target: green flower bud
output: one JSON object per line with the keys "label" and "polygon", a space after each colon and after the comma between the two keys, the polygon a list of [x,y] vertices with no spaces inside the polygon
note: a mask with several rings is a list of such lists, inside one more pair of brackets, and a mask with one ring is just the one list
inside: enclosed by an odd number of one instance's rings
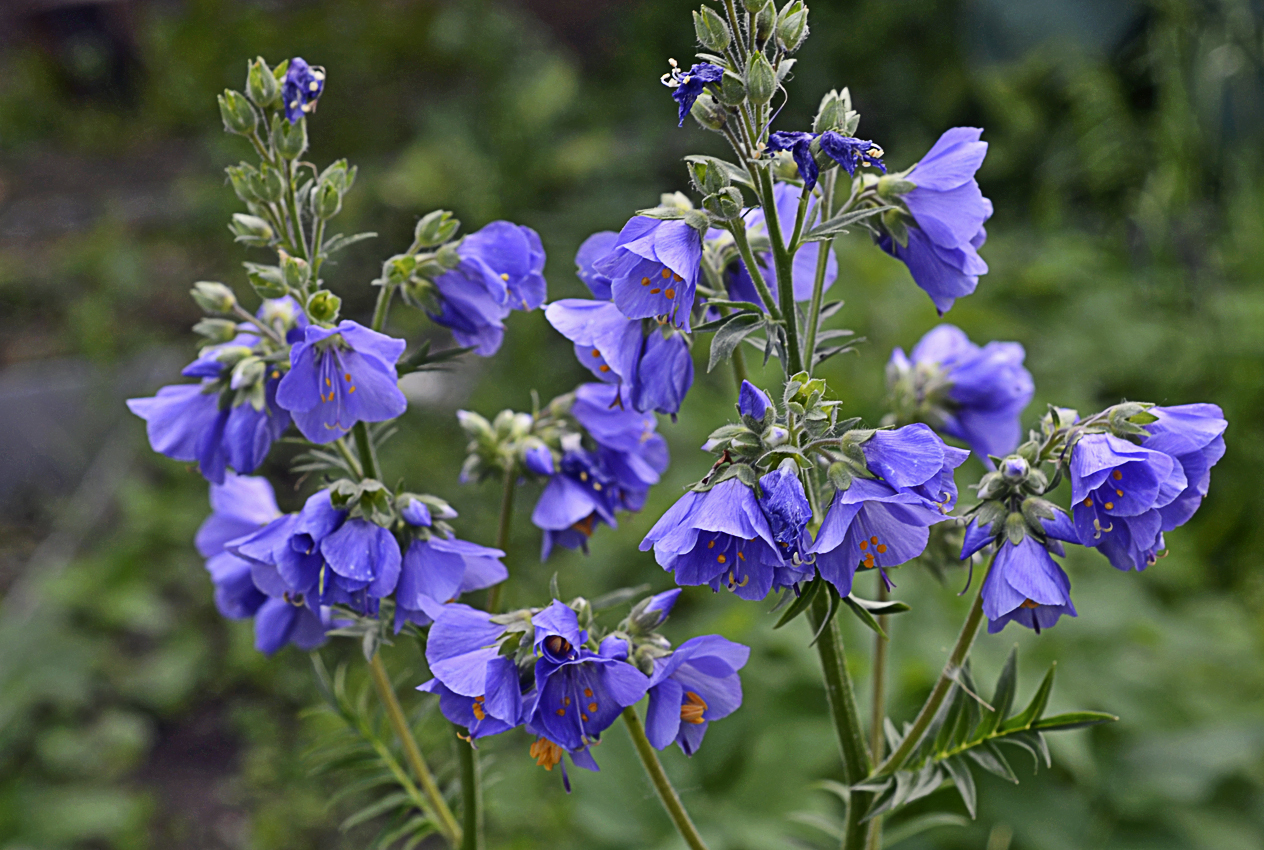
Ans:
{"label": "green flower bud", "polygon": [[237,302],[233,291],[223,283],[202,281],[196,283],[191,291],[191,295],[200,308],[206,313],[231,314]]}
{"label": "green flower bud", "polygon": [[710,227],[710,222],[706,214],[695,210],[689,210],[685,212],[683,219],[685,223],[692,227],[700,233],[705,234]]}
{"label": "green flower bud", "polygon": [[889,209],[881,214],[882,225],[890,234],[895,241],[903,247],[907,247],[908,241],[908,230],[902,214],[899,210]]}
{"label": "green flower bud", "polygon": [[235,134],[246,135],[252,132],[257,124],[257,116],[252,106],[245,96],[240,93],[227,88],[218,98],[222,119],[226,131]]}
{"label": "green flower bud", "polygon": [[741,191],[734,187],[730,186],[716,193],[706,196],[703,201],[703,207],[717,218],[728,221],[733,220],[740,216],[743,208]]}
{"label": "green flower bud", "polygon": [[232,320],[204,318],[193,326],[193,331],[206,339],[205,344],[219,344],[231,341],[237,335],[237,323]]}
{"label": "green flower bud", "polygon": [[715,53],[722,53],[730,44],[732,35],[727,23],[714,11],[708,7],[704,6],[698,11],[693,12],[693,18],[696,36],[700,44],[706,49]]}
{"label": "green flower bud", "polygon": [[413,307],[437,314],[441,306],[438,302],[435,287],[428,279],[413,277],[403,283],[400,287],[400,291],[405,301]]}
{"label": "green flower bud", "polygon": [[754,14],[759,12],[768,6],[771,2],[771,0],[742,0],[742,3],[747,12]]}
{"label": "green flower bud", "polygon": [[287,291],[281,269],[276,266],[270,266],[248,263],[246,265],[249,281],[252,287],[259,296],[266,299],[277,298],[287,295]]}
{"label": "green flower bud", "polygon": [[280,86],[275,76],[262,57],[258,57],[252,62],[248,63],[248,73],[246,90],[251,100],[261,108],[266,108],[274,105],[279,100],[280,92]]}
{"label": "green flower bud", "polygon": [[337,215],[341,208],[342,196],[337,186],[332,182],[322,182],[315,189],[313,201],[314,211],[319,218],[327,220]]}
{"label": "green flower bud", "polygon": [[745,83],[747,94],[750,101],[758,106],[770,102],[776,88],[775,74],[771,65],[762,52],[755,52],[749,58],[746,70]]}
{"label": "green flower bud", "polygon": [[726,171],[712,162],[695,162],[690,164],[691,171],[694,178],[695,187],[704,194],[713,194],[721,191],[731,185],[731,181]]}
{"label": "green flower bud", "polygon": [[283,282],[287,289],[294,290],[300,290],[304,288],[308,280],[310,272],[310,266],[305,260],[290,255],[284,251],[279,251],[281,274]]}
{"label": "green flower bud", "polygon": [[761,48],[765,45],[773,33],[776,23],[777,16],[774,4],[770,1],[754,17],[753,25],[756,44]]}
{"label": "green flower bud", "polygon": [[309,317],[315,321],[323,323],[332,323],[336,321],[340,310],[341,300],[338,296],[327,290],[319,290],[308,299],[307,310]]}
{"label": "green flower bud", "polygon": [[745,85],[740,77],[727,70],[722,77],[719,95],[720,102],[727,106],[736,107],[745,102],[747,95]]}
{"label": "green flower bud", "polygon": [[415,230],[415,240],[419,247],[425,249],[433,248],[451,240],[459,229],[460,223],[449,210],[435,210],[422,217],[417,223]]}
{"label": "green flower bud", "polygon": [[257,173],[255,168],[245,163],[234,166],[230,166],[225,169],[237,197],[245,203],[256,203],[263,200],[256,191],[252,179]]}
{"label": "green flower bud", "polygon": [[256,356],[249,356],[240,360],[233,369],[230,384],[235,390],[258,383],[263,376],[267,365],[262,359]]}
{"label": "green flower bud", "polygon": [[358,171],[357,167],[349,165],[347,160],[343,158],[334,162],[321,173],[318,182],[332,182],[338,189],[340,193],[345,194],[352,186]]}
{"label": "green flower bud", "polygon": [[435,258],[442,266],[446,270],[451,270],[457,268],[460,263],[460,256],[457,249],[457,243],[448,242],[441,246],[435,253]]}
{"label": "green flower bud", "polygon": [[704,128],[716,131],[723,129],[728,119],[728,112],[710,94],[704,92],[695,101],[690,112],[691,116]]}
{"label": "green flower bud", "polygon": [[285,179],[277,169],[271,167],[266,164],[262,164],[259,170],[250,176],[250,185],[253,192],[261,201],[271,203],[277,202],[283,197],[285,186]]}
{"label": "green flower bud", "polygon": [[800,0],[788,3],[779,14],[776,26],[776,38],[779,47],[787,53],[794,53],[801,45],[808,35],[808,28],[807,24],[808,10]]}
{"label": "green flower bud", "polygon": [[266,247],[272,239],[274,234],[269,224],[260,217],[236,212],[228,226],[236,241],[254,247]]}
{"label": "green flower bud", "polygon": [[296,124],[291,124],[288,120],[284,120],[278,115],[274,113],[272,123],[272,137],[274,146],[280,155],[287,159],[293,160],[298,158],[307,149],[308,141],[305,119],[300,119]]}
{"label": "green flower bud", "polygon": [[908,180],[895,175],[888,174],[880,177],[877,183],[877,190],[880,197],[887,200],[891,200],[909,192],[916,188],[916,184]]}

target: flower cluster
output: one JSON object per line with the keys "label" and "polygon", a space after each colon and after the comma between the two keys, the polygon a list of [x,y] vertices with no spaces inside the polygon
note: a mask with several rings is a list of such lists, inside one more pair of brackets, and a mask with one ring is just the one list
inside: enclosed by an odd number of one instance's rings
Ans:
{"label": "flower cluster", "polygon": [[[459,604],[446,605],[437,615],[427,641],[426,656],[433,678],[417,688],[439,696],[441,712],[453,723],[464,728],[470,742],[522,726],[536,739],[529,751],[538,764],[551,771],[567,755],[575,766],[599,770],[590,750],[625,709],[650,694],[647,733],[652,745],[662,750],[674,742],[691,755],[702,741],[708,722],[724,718],[740,706],[742,695],[738,673],[750,654],[748,648],[716,635],[692,638],[673,651],[668,642],[654,631],[667,617],[680,591],[670,591],[641,601],[615,631],[598,640],[591,621],[582,627],[579,614],[590,608],[583,599],[568,605],[556,600],[543,609],[529,609],[496,616]],[[562,764],[563,781],[569,791],[569,779]]]}

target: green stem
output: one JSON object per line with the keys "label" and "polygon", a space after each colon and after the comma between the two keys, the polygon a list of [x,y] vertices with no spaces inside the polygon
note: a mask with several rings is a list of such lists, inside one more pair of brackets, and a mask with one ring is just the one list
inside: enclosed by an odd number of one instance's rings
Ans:
{"label": "green stem", "polygon": [[394,286],[383,280],[376,303],[370,329],[380,332],[385,325],[394,291]]}
{"label": "green stem", "polygon": [[681,836],[692,850],[708,850],[706,845],[697,831],[647,737],[640,719],[634,707],[630,706],[623,710],[622,716],[644,767],[663,804]]}
{"label": "green stem", "polygon": [[369,435],[366,422],[360,421],[353,426],[353,433],[360,459],[363,474],[365,478],[379,479],[379,471],[376,456]]}
{"label": "green stem", "polygon": [[996,556],[995,553],[979,580],[979,589],[949,657],[931,693],[899,746],[874,772],[874,776],[891,775],[902,766],[916,749],[955,680],[958,672],[964,664],[983,618],[982,605],[982,588]]}
{"label": "green stem", "polygon": [[286,191],[286,199],[293,221],[295,233],[295,241],[309,264],[313,261],[306,241],[306,237],[297,200],[294,183],[297,178],[298,169],[294,161],[287,161],[285,173],[287,186]]}
{"label": "green stem", "polygon": [[[505,471],[496,542],[496,548],[502,551],[506,551],[510,539],[512,516],[518,474],[516,462],[510,462]],[[486,610],[490,613],[496,613],[499,607],[501,594],[505,582],[500,582],[489,589],[486,604]]]}
{"label": "green stem", "polygon": [[[871,764],[861,725],[853,687],[845,662],[845,652],[837,618],[833,618],[823,630],[821,626],[828,614],[829,598],[827,594],[819,594],[809,612],[813,628],[821,632],[816,644],[823,671],[828,705],[839,741],[842,758],[844,782],[849,785],[862,781],[869,773]],[[861,850],[865,838],[866,825],[859,823],[872,801],[872,793],[852,790],[850,798],[842,847],[846,850]]]}
{"label": "green stem", "polygon": [[348,464],[356,478],[363,478],[364,474],[363,469],[359,461],[347,446],[345,438],[340,438],[334,441],[334,445],[343,458]]}
{"label": "green stem", "polygon": [[[805,333],[804,355],[807,360],[807,369],[810,375],[815,367],[815,354],[823,297],[825,277],[827,272],[829,255],[833,244],[832,239],[820,243],[818,258]],[[822,182],[821,219],[828,217],[833,195],[834,174],[830,172]]]}
{"label": "green stem", "polygon": [[453,725],[455,736],[462,796],[462,850],[481,850],[485,845],[480,767],[477,751],[470,742],[461,737],[459,726]]}
{"label": "green stem", "polygon": [[797,309],[794,298],[792,275],[793,256],[787,250],[774,200],[773,182],[769,168],[757,168],[762,192],[763,209],[770,239],[779,290],[781,314],[785,322],[786,350],[785,375],[790,376],[803,370],[802,355],[799,342]]}
{"label": "green stem", "polygon": [[[870,727],[870,750],[874,760],[878,761],[883,757],[885,740],[884,729],[886,690],[886,674],[888,647],[888,639],[879,634],[874,637],[875,644],[873,660],[872,681],[872,697]],[[882,850],[882,820],[880,816],[871,819],[867,844],[867,850]],[[878,590],[878,601],[883,602],[887,601],[889,594],[885,582],[880,580]],[[878,626],[889,636],[889,616],[884,614],[877,617]]]}
{"label": "green stem", "polygon": [[731,359],[732,369],[734,376],[737,389],[740,392],[742,384],[748,377],[747,369],[743,351],[740,346],[734,349]]}
{"label": "green stem", "polygon": [[761,298],[768,313],[775,319],[781,319],[781,313],[757,264],[746,235],[744,222],[739,219],[730,223],[730,228],[742,259]]}
{"label": "green stem", "polygon": [[[738,54],[741,59],[745,60],[747,52],[746,46],[742,40],[742,31],[734,0],[725,0],[725,7],[730,27],[732,31],[732,43],[736,45]],[[745,70],[736,68],[739,72]]]}
{"label": "green stem", "polygon": [[375,654],[370,664],[373,681],[386,711],[388,720],[403,748],[406,759],[419,780],[423,792],[438,820],[436,827],[452,846],[458,846],[462,839],[462,831],[428,767],[413,735],[379,655]]}

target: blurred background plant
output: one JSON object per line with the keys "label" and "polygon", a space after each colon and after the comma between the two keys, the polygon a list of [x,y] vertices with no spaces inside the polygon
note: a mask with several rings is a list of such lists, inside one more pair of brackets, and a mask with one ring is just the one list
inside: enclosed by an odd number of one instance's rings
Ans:
{"label": "blurred background plant", "polygon": [[[345,252],[334,269],[348,317],[368,314],[379,254],[407,241],[418,212],[446,206],[474,228],[501,216],[535,227],[546,241],[551,299],[582,293],[570,260],[581,239],[686,183],[679,157],[718,140],[674,125],[674,106],[656,81],[668,57],[689,58],[692,36],[669,0],[369,1],[363,0],[11,0],[0,11],[0,593],[0,847],[346,847],[367,845],[381,824],[344,822],[356,800],[336,799],[306,751],[334,719],[308,709],[321,702],[307,664],[292,649],[269,661],[252,651],[250,626],[218,617],[191,535],[208,510],[202,477],[144,451],[143,429],[121,402],[170,379],[190,352],[186,329],[199,317],[186,292],[191,281],[242,273],[222,227],[236,203],[221,170],[244,154],[220,129],[213,95],[242,81],[247,57],[301,55],[330,69],[330,83],[311,131],[314,157],[356,160],[362,189],[348,196],[347,227],[382,234]],[[979,640],[975,662],[981,680],[994,676],[1014,639],[1021,645],[1020,700],[1051,658],[1062,660],[1053,704],[1113,711],[1121,723],[1052,738],[1056,766],[1013,786],[982,778],[978,820],[902,838],[892,823],[887,846],[1035,850],[1070,848],[1257,848],[1264,845],[1264,587],[1256,553],[1264,543],[1264,333],[1264,13],[1250,0],[942,0],[817,0],[785,127],[805,126],[821,92],[848,84],[872,137],[901,168],[949,125],[980,125],[992,147],[978,179],[997,206],[984,254],[993,271],[948,317],[972,335],[1022,341],[1038,388],[1029,423],[1049,399],[1091,410],[1126,398],[1220,403],[1233,427],[1207,503],[1167,557],[1143,576],[1115,576],[1091,553],[1069,559],[1080,617],[1041,635],[1007,633]],[[773,633],[759,608],[693,588],[683,596],[668,632],[717,631],[753,646],[744,705],[691,761],[672,752],[666,763],[712,847],[742,849],[823,845],[839,806],[827,789],[838,765],[804,623]],[[584,378],[568,344],[537,314],[514,314],[502,357],[408,378],[410,429],[387,448],[394,468],[454,502],[476,542],[493,542],[497,494],[455,483],[464,441],[454,409],[527,408],[532,386],[546,399]],[[570,797],[526,758],[527,739],[504,741],[486,763],[492,847],[672,848],[677,840],[622,735],[608,736],[598,775],[580,777]],[[591,556],[566,551],[538,565],[538,534],[520,513],[511,549],[516,594],[542,596],[555,569],[566,595],[641,583],[672,584],[635,544],[702,464],[694,449],[734,401],[729,374],[700,378],[675,425],[662,425],[676,461],[644,512],[595,542]],[[843,315],[869,342],[822,368],[850,414],[876,421],[883,412],[882,367],[892,346],[909,346],[938,320],[901,265],[850,236],[841,237]],[[894,576],[914,612],[898,617],[892,712],[907,717],[928,689],[966,603],[954,596],[964,576],[908,567]],[[871,634],[844,623],[861,682]],[[443,723],[421,721],[433,749],[450,746]],[[419,658],[392,671],[407,683],[425,678]],[[284,481],[284,458],[267,470]]]}

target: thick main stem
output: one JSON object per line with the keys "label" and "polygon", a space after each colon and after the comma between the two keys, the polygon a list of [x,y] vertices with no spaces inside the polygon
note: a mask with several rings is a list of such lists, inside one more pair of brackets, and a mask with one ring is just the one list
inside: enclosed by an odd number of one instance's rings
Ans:
{"label": "thick main stem", "polygon": [[793,289],[792,256],[787,249],[776,208],[772,177],[769,168],[759,167],[758,171],[762,194],[763,209],[770,239],[780,298],[780,310],[785,322],[786,348],[785,368],[788,377],[803,370],[802,352],[799,341],[797,314]]}
{"label": "thick main stem", "polygon": [[445,800],[427,764],[413,735],[386,670],[379,655],[375,654],[370,662],[370,669],[374,683],[387,714],[388,720],[404,750],[405,757],[417,778],[438,822],[436,826],[453,847],[458,846],[462,839],[462,830]]}
{"label": "thick main stem", "polygon": [[[874,638],[875,642],[872,675],[872,697],[870,723],[870,751],[875,762],[883,758],[885,740],[884,731],[886,688],[886,671],[890,624],[888,615],[882,614],[877,617],[878,626],[888,637],[878,634]],[[871,819],[868,833],[867,850],[882,850],[882,817],[878,816]],[[889,594],[885,581],[880,581],[878,588],[878,601],[883,602],[887,601]]]}
{"label": "thick main stem", "polygon": [[[833,619],[822,629],[822,624],[828,615],[829,594],[818,594],[809,613],[813,628],[821,632],[816,644],[822,667],[828,705],[838,738],[842,757],[844,782],[849,785],[862,781],[869,773],[871,764],[863,733],[851,680],[846,667],[844,647],[837,619]],[[872,793],[853,790],[850,795],[842,846],[845,850],[862,850],[867,826],[860,821],[872,801]]]}
{"label": "thick main stem", "polygon": [[459,727],[454,725],[459,772],[462,794],[462,850],[480,850],[485,846],[481,780],[481,772],[477,752],[469,741],[465,740],[461,735]]}
{"label": "thick main stem", "polygon": [[874,776],[891,775],[904,764],[917,747],[965,662],[983,618],[982,603],[982,588],[991,567],[991,561],[980,579],[980,587],[950,655],[931,693],[899,746],[874,772]]}
{"label": "thick main stem", "polygon": [[[496,548],[505,552],[510,539],[513,507],[518,475],[516,462],[511,462],[507,465],[503,481],[503,489],[500,509],[496,542]],[[499,607],[504,581],[489,589],[485,607],[489,613],[496,613]]]}
{"label": "thick main stem", "polygon": [[647,737],[640,719],[633,705],[623,709],[622,716],[643,765],[663,804],[681,836],[692,850],[707,850],[707,846],[697,831]]}

